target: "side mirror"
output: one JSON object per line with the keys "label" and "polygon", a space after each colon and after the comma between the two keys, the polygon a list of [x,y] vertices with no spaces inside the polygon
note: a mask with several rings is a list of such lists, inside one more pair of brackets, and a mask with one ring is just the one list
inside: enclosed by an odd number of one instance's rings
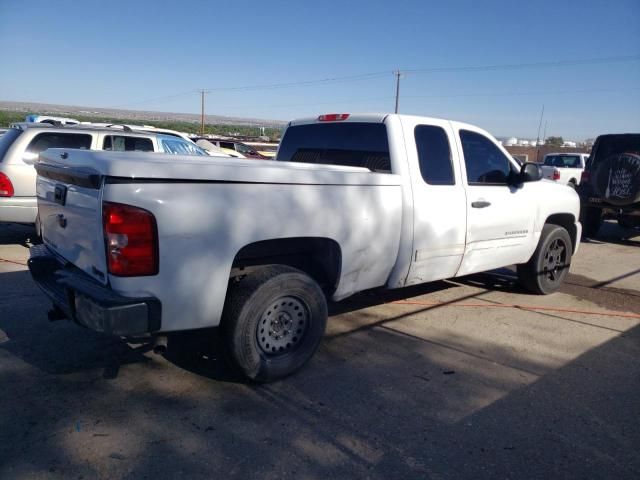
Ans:
{"label": "side mirror", "polygon": [[22,156],[22,160],[25,164],[30,165],[34,165],[36,161],[38,158],[38,153],[29,152],[25,152]]}
{"label": "side mirror", "polygon": [[540,166],[538,163],[530,162],[526,162],[522,164],[520,174],[520,181],[524,183],[525,182],[529,182],[538,181],[542,179],[542,171]]}

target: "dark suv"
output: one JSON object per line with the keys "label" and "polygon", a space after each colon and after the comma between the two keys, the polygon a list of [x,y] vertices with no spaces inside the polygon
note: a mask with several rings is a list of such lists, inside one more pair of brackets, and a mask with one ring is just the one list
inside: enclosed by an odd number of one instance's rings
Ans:
{"label": "dark suv", "polygon": [[623,228],[634,228],[640,226],[640,134],[609,134],[599,136],[595,142],[590,156],[586,164],[578,190],[581,200],[581,219],[584,235],[588,237],[596,234],[605,218],[615,218]]}

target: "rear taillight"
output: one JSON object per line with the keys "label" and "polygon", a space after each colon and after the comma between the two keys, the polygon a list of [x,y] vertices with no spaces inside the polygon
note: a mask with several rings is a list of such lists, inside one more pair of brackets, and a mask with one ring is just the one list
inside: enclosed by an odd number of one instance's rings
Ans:
{"label": "rear taillight", "polygon": [[1,172],[0,173],[0,197],[12,197],[14,194],[14,189],[12,183],[7,175]]}
{"label": "rear taillight", "polygon": [[118,276],[141,276],[157,274],[159,269],[158,254],[158,238],[155,217],[149,211],[133,206],[109,202],[103,202],[103,225],[107,257],[107,264],[109,273]]}
{"label": "rear taillight", "polygon": [[590,172],[585,170],[585,171],[582,172],[581,177],[581,183],[584,182],[589,182],[590,178]]}
{"label": "rear taillight", "polygon": [[552,180],[559,180],[561,177],[560,171],[556,169],[553,172]]}
{"label": "rear taillight", "polygon": [[349,118],[350,114],[343,113],[341,114],[328,114],[320,115],[318,118],[319,121],[340,121],[345,120]]}

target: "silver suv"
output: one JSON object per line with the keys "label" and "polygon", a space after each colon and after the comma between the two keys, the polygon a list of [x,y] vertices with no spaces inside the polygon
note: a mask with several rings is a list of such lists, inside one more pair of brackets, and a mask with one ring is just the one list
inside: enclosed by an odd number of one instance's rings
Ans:
{"label": "silver suv", "polygon": [[131,128],[127,126],[99,126],[87,124],[63,126],[38,123],[18,123],[0,136],[0,222],[9,222],[35,224],[37,216],[36,187],[36,173],[33,165],[40,152],[50,148],[63,148],[126,151],[160,152],[174,154],[207,156],[206,152],[194,143],[184,138],[177,132],[165,130],[161,133],[157,131]]}

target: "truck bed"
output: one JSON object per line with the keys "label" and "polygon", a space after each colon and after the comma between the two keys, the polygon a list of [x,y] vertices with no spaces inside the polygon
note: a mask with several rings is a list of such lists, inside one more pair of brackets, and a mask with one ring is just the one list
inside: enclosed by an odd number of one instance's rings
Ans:
{"label": "truck bed", "polygon": [[[233,260],[245,245],[267,240],[299,237],[330,239],[340,245],[342,258],[340,280],[332,296],[336,301],[363,289],[384,285],[397,259],[402,213],[402,187],[399,175],[373,173],[361,168],[266,161],[187,157],[160,154],[49,150],[42,154],[38,166],[38,196],[46,245],[99,282],[124,295],[162,298],[162,331],[216,326],[220,319]],[[153,213],[156,219],[159,242],[159,274],[148,277],[120,277],[104,274],[105,252],[100,246],[102,217],[101,206],[106,200],[140,207]],[[69,201],[63,206],[53,201],[56,184],[67,188]],[[68,224],[62,230],[57,223],[60,215],[68,216]],[[89,180],[84,186],[74,183],[74,174]]]}

